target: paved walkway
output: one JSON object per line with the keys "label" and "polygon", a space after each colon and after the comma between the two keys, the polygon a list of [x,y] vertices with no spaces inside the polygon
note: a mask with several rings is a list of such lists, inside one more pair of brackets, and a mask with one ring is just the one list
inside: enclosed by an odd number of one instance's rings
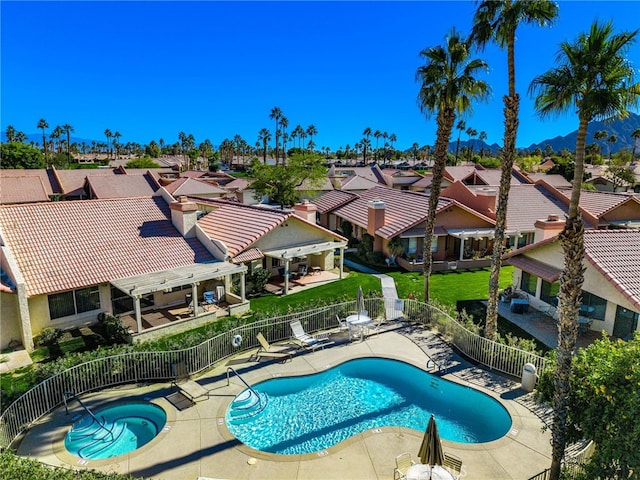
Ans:
{"label": "paved walkway", "polygon": [[0,356],[0,373],[5,373],[29,365],[33,363],[31,358],[26,350],[18,350],[11,352],[5,353]]}
{"label": "paved walkway", "polygon": [[323,350],[299,355],[288,363],[249,362],[250,351],[223,362],[195,380],[210,391],[211,396],[180,412],[165,398],[171,391],[169,382],[142,386],[125,386],[105,391],[82,395],[82,400],[92,409],[125,399],[148,399],[164,408],[168,415],[167,425],[153,441],[136,451],[108,460],[80,460],[67,452],[63,445],[64,437],[70,426],[83,412],[75,401],[68,416],[61,406],[32,427],[19,445],[18,455],[34,457],[51,465],[96,469],[165,480],[225,479],[392,479],[396,455],[409,451],[416,457],[424,432],[398,427],[386,427],[366,431],[320,453],[284,456],[263,453],[245,446],[230,435],[225,424],[225,412],[231,401],[245,387],[236,376],[228,387],[225,374],[227,365],[231,363],[249,384],[284,375],[302,375],[323,371],[349,359],[368,356],[395,358],[424,369],[429,359],[436,359],[445,370],[438,374],[444,378],[483,391],[503,404],[514,421],[508,433],[498,440],[481,444],[465,444],[443,441],[444,450],[461,457],[464,463],[465,479],[521,480],[531,477],[550,465],[550,432],[542,430],[545,411],[531,410],[531,395],[520,390],[518,384],[472,365],[456,355],[438,335],[419,326],[396,322],[396,330],[383,332],[362,342],[336,344]]}

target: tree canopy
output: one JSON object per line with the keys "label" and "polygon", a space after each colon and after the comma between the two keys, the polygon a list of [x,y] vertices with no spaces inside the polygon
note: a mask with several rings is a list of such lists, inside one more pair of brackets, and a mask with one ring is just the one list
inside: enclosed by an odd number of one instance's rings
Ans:
{"label": "tree canopy", "polygon": [[158,168],[161,166],[150,158],[146,157],[141,158],[137,158],[131,160],[126,163],[126,168]]}
{"label": "tree canopy", "polygon": [[[570,379],[571,387],[567,417],[567,433],[569,441],[576,441],[583,438],[593,440],[596,445],[595,452],[586,468],[587,478],[629,478],[632,470],[637,474],[640,463],[640,417],[636,414],[640,409],[640,335],[636,333],[633,339],[627,342],[617,339],[611,340],[605,335],[586,348],[579,350],[573,361]],[[553,393],[553,378],[555,374],[555,367],[543,373],[537,389],[542,400],[549,401]]]}
{"label": "tree canopy", "polygon": [[271,201],[279,204],[282,208],[293,205],[298,202],[302,191],[299,187],[307,186],[310,190],[320,185],[326,177],[326,170],[322,163],[322,158],[314,154],[297,154],[288,159],[287,164],[267,165],[255,158],[250,167],[248,174],[253,179],[251,186],[255,191],[255,198],[259,199],[264,195],[268,196]]}
{"label": "tree canopy", "polygon": [[23,143],[15,142],[11,142],[7,143],[2,143],[1,146],[0,155],[2,159],[1,168],[6,169],[36,169],[45,168],[44,158],[41,152],[37,149]]}

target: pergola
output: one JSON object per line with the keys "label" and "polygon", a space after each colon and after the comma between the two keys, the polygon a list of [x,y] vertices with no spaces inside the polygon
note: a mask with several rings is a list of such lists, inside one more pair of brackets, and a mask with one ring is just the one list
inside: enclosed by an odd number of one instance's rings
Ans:
{"label": "pergola", "polygon": [[142,331],[140,300],[142,296],[154,292],[166,290],[186,284],[190,284],[192,288],[194,315],[198,316],[198,285],[203,281],[219,278],[227,278],[234,274],[242,274],[242,279],[240,283],[241,291],[241,300],[245,303],[245,280],[244,276],[247,270],[246,266],[242,264],[238,265],[226,262],[207,263],[195,264],[114,280],[110,282],[113,286],[126,293],[134,299],[134,309],[138,332]]}
{"label": "pergola", "polygon": [[[481,239],[485,238],[489,239],[493,239],[495,235],[495,228],[478,228],[474,229],[470,228],[466,229],[447,229],[447,234],[453,237],[461,239],[459,259],[461,262],[464,258],[464,244],[466,239]],[[513,236],[517,238],[522,234],[519,230],[505,230],[505,236]]]}
{"label": "pergola", "polygon": [[283,248],[263,251],[264,255],[269,257],[282,259],[285,261],[284,280],[284,293],[287,294],[289,289],[289,268],[291,260],[297,257],[322,254],[328,251],[332,251],[339,249],[340,260],[339,263],[339,278],[343,279],[343,272],[344,250],[347,246],[348,241],[328,241],[324,242],[320,242],[294,245]]}

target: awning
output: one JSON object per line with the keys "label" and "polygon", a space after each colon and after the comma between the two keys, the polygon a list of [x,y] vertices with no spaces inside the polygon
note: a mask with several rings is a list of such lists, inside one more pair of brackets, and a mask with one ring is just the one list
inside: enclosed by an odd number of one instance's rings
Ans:
{"label": "awning", "polygon": [[[475,238],[494,238],[495,234],[495,228],[481,228],[477,229],[469,228],[467,229],[447,229],[447,233],[451,236],[462,239]],[[520,236],[521,232],[518,230],[505,230],[505,236]]]}
{"label": "awning", "polygon": [[142,295],[176,287],[182,285],[208,280],[214,278],[219,278],[229,275],[246,272],[248,267],[241,265],[236,265],[226,262],[214,262],[195,264],[160,271],[110,281],[110,284],[131,296]]}
{"label": "awning", "polygon": [[524,271],[541,278],[549,283],[553,283],[557,281],[561,274],[561,270],[552,266],[550,266],[539,261],[523,255],[516,255],[505,260],[505,263],[508,263]]}
{"label": "awning", "polygon": [[233,257],[231,260],[234,264],[239,264],[252,261],[259,260],[264,258],[264,254],[257,248],[251,248]]}
{"label": "awning", "polygon": [[[404,231],[400,234],[400,238],[405,238],[424,237],[425,233],[425,227],[423,226],[421,227],[414,227]],[[447,231],[444,227],[440,226],[435,226],[433,236],[443,236],[447,235]]]}
{"label": "awning", "polygon": [[328,241],[317,243],[309,244],[293,245],[286,248],[270,250],[264,250],[263,253],[265,256],[277,258],[290,259],[319,253],[330,250],[333,250],[337,248],[347,248],[347,241]]}

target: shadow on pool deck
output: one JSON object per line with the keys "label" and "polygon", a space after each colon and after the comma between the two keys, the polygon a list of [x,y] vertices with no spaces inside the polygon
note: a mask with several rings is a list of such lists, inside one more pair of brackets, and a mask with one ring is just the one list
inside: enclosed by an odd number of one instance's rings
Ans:
{"label": "shadow on pool deck", "polygon": [[[172,392],[168,383],[142,386],[124,386],[82,396],[82,400],[91,408],[127,398],[150,399],[166,409],[168,416],[167,427],[151,442],[138,450],[109,460],[89,461],[83,465],[65,451],[62,442],[78,406],[66,417],[63,406],[46,416],[25,435],[18,448],[18,455],[35,457],[48,464],[80,468],[91,468],[167,480],[209,478],[324,479],[328,478],[363,479],[392,479],[396,455],[407,451],[417,456],[423,432],[399,427],[386,427],[366,431],[326,450],[325,454],[275,455],[253,450],[231,436],[224,422],[227,407],[235,395],[244,389],[243,383],[234,376],[227,387],[226,360],[195,380],[212,392],[209,397],[182,411],[177,410],[164,398]],[[443,441],[444,450],[463,458],[467,479],[524,479],[539,473],[550,465],[550,432],[541,430],[547,410],[534,404],[531,395],[521,391],[517,383],[466,362],[435,334],[421,327],[403,324],[402,328],[371,337],[363,342],[346,343],[296,356],[289,362],[247,362],[244,366],[237,359],[248,359],[251,352],[243,352],[230,361],[246,382],[251,384],[277,376],[307,374],[322,371],[350,359],[368,356],[381,356],[402,360],[423,369],[431,357],[447,368],[441,377],[481,390],[502,402],[514,421],[509,433],[501,439],[481,444],[465,444]]]}

